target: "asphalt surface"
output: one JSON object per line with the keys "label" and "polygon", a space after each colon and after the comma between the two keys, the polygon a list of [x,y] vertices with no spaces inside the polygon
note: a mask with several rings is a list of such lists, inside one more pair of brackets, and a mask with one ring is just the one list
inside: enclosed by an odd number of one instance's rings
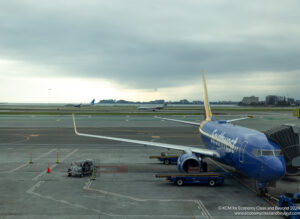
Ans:
{"label": "asphalt surface", "polygon": [[[236,212],[252,211],[252,207],[256,208],[255,213],[271,206],[247,187],[253,185],[253,180],[237,175],[239,181],[230,176],[226,177],[224,185],[212,188],[207,186],[190,186],[178,187],[162,179],[154,178],[155,173],[177,173],[177,167],[173,165],[162,165],[158,161],[149,159],[150,155],[158,155],[165,150],[137,145],[102,140],[76,136],[73,131],[71,116],[32,116],[0,115],[0,146],[1,150],[0,159],[0,218],[231,218],[236,216]],[[197,128],[153,118],[149,116],[76,116],[77,126],[81,132],[136,139],[188,145],[202,145]],[[298,120],[287,113],[257,113],[254,119],[237,122],[242,125],[260,130],[266,130],[277,125],[288,123],[300,124]],[[89,158],[94,159],[97,166],[96,180],[92,181],[87,177],[80,178],[74,177],[67,177],[66,171],[71,162]],[[279,187],[270,192],[277,193],[299,190],[299,176],[285,178],[278,183]],[[207,159],[210,171],[221,171],[222,166]],[[172,118],[200,121],[199,116],[172,116]],[[47,174],[46,170],[49,165],[51,173]],[[31,152],[33,163],[29,164]],[[225,119],[237,117],[228,115]],[[59,156],[59,163],[57,163],[57,151]]]}

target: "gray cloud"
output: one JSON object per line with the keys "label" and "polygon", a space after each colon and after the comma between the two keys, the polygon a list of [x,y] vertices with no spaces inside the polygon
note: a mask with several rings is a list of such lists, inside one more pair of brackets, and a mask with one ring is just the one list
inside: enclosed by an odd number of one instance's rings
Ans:
{"label": "gray cloud", "polygon": [[[51,73],[58,76],[75,76],[107,78],[129,87],[140,88],[161,88],[188,84],[198,79],[201,71],[205,69],[212,78],[235,74],[240,75],[246,74],[251,76],[251,72],[288,72],[294,72],[300,69],[300,52],[299,5],[298,1],[287,1],[274,4],[273,1],[260,1],[242,2],[230,0],[226,1],[177,1],[173,0],[157,1],[144,1],[140,0],[124,1],[85,1],[50,1],[41,3],[40,1],[0,1],[0,58],[26,61],[33,64],[39,64],[59,67],[61,71]],[[41,72],[32,72],[38,76]]]}

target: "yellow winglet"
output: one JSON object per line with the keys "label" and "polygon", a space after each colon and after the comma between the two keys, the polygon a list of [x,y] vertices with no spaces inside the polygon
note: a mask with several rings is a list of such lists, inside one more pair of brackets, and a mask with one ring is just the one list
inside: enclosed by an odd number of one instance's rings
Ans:
{"label": "yellow winglet", "polygon": [[209,103],[208,99],[207,88],[205,79],[205,75],[204,70],[202,75],[203,87],[203,96],[204,106],[205,116],[204,114],[205,120],[210,121],[212,120],[212,114]]}

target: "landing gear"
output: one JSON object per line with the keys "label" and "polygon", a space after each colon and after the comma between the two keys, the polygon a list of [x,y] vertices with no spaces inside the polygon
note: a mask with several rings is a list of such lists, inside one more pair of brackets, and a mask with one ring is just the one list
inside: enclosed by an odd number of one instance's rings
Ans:
{"label": "landing gear", "polygon": [[260,188],[259,191],[259,196],[261,197],[265,197],[268,192],[267,188]]}
{"label": "landing gear", "polygon": [[256,184],[258,187],[258,195],[261,197],[265,197],[268,192],[268,190],[264,182],[257,182],[257,184]]}

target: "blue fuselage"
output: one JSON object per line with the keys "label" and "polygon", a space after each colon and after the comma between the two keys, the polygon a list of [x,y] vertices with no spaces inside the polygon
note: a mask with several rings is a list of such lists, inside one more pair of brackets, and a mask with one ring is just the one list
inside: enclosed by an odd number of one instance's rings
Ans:
{"label": "blue fuselage", "polygon": [[260,182],[268,182],[275,181],[284,176],[285,172],[285,162],[284,157],[281,153],[280,147],[268,139],[265,134],[255,130],[233,125],[224,121],[204,121],[200,127],[200,131],[203,142],[207,148],[218,152],[220,156],[219,160],[226,164],[234,167],[248,176],[257,180]]}

